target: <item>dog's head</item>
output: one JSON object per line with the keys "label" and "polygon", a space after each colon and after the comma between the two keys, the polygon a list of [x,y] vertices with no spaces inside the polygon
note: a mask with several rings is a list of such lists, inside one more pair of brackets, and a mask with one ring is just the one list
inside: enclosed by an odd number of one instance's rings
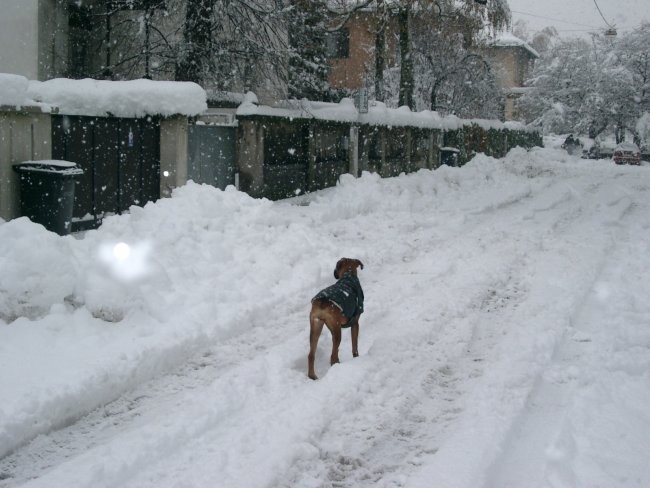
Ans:
{"label": "dog's head", "polygon": [[337,263],[334,272],[334,276],[337,280],[341,278],[346,272],[352,272],[356,276],[357,267],[364,268],[363,264],[360,260],[356,259],[345,258],[341,258]]}

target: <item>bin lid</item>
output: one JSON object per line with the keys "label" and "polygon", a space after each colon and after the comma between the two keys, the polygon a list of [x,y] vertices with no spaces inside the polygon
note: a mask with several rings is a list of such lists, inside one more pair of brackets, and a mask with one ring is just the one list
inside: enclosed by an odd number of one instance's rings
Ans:
{"label": "bin lid", "polygon": [[17,163],[13,165],[14,170],[20,172],[24,171],[46,173],[54,173],[58,175],[74,176],[83,174],[83,169],[79,168],[76,163],[62,160],[38,160],[36,161],[26,161],[21,163]]}

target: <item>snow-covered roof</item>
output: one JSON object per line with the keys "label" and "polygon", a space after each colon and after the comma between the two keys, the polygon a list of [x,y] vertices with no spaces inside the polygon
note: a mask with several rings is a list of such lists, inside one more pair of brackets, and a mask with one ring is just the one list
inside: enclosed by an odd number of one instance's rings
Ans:
{"label": "snow-covered roof", "polygon": [[187,82],[155,81],[142,79],[127,81],[111,81],[88,79],[76,80],[59,78],[41,82],[28,80],[21,76],[0,73],[0,105],[29,106],[40,106],[45,112],[56,108],[60,113],[71,115],[131,117],[143,117],[149,115],[169,116],[174,115],[195,116],[207,109],[206,93],[198,84]]}
{"label": "snow-covered roof", "polygon": [[438,112],[425,110],[420,112],[413,112],[405,106],[396,109],[387,107],[384,103],[375,101],[370,102],[368,113],[359,113],[351,99],[345,98],[338,103],[313,102],[305,99],[301,100],[286,101],[276,106],[257,105],[253,94],[250,94],[237,110],[236,115],[241,117],[250,116],[262,116],[281,117],[293,119],[310,119],[346,123],[355,123],[379,126],[398,127],[413,127],[425,129],[445,129],[452,130],[471,125],[477,125],[487,130],[492,129],[499,129],[526,130],[526,126],[518,122],[508,122],[504,123],[497,120],[473,119],[461,119],[455,116],[441,116]]}
{"label": "snow-covered roof", "polygon": [[491,44],[492,46],[497,47],[517,47],[522,48],[531,54],[534,58],[539,58],[540,54],[532,47],[525,41],[511,33],[507,32],[505,33],[501,33]]}

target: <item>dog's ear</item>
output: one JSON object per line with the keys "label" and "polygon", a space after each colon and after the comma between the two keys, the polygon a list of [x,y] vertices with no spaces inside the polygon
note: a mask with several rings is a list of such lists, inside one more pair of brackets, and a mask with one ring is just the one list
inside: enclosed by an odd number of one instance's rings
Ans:
{"label": "dog's ear", "polygon": [[340,271],[342,267],[342,266],[345,262],[346,258],[342,258],[340,259],[339,259],[335,267],[334,274],[335,279],[337,279],[337,281],[340,277]]}

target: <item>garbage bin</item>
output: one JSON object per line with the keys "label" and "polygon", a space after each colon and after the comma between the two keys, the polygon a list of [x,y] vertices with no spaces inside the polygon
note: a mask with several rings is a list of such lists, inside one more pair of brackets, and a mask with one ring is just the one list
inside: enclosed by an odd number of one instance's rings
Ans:
{"label": "garbage bin", "polygon": [[458,161],[458,157],[460,150],[456,148],[452,147],[444,147],[440,149],[440,160],[441,164],[443,164],[456,167],[459,166]]}
{"label": "garbage bin", "polygon": [[75,177],[83,174],[83,170],[74,163],[65,161],[53,160],[29,161],[13,165],[20,178],[20,186],[21,216],[27,216],[32,221],[43,225],[49,230],[62,235],[67,235],[71,232],[74,201],[75,183]]}

